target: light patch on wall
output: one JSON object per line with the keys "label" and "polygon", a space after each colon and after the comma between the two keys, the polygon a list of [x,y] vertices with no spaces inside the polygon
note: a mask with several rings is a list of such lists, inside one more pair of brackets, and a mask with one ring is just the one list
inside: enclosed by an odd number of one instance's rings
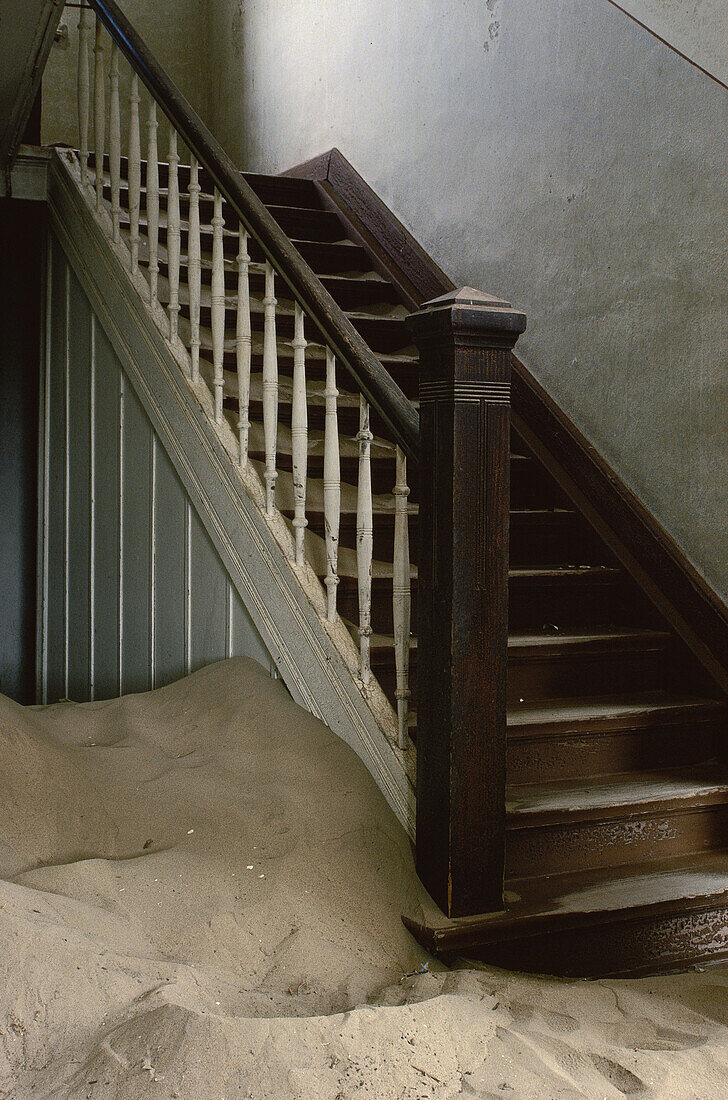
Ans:
{"label": "light patch on wall", "polygon": [[485,0],[485,4],[489,18],[487,28],[487,37],[484,43],[483,48],[486,53],[497,51],[500,45],[500,37],[501,29],[503,0]]}

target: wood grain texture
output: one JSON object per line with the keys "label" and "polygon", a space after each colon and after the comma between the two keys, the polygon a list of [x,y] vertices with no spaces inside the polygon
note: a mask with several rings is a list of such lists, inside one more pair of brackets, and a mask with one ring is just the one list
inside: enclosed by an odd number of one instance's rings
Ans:
{"label": "wood grain texture", "polygon": [[492,305],[468,289],[427,304],[408,320],[420,353],[421,376],[420,391],[421,435],[418,600],[417,869],[421,880],[446,914],[456,916],[501,909],[505,857],[506,684],[508,639],[508,542],[510,447],[510,412],[507,397],[510,375],[510,350],[526,319],[503,302]]}
{"label": "wood grain texture", "polygon": [[[728,691],[728,609],[661,525],[538,382],[515,354],[512,358],[512,422],[567,495],[578,508],[723,692]],[[362,236],[360,242],[375,262],[385,252],[388,256],[388,272],[405,300],[412,297],[418,307],[433,294],[443,294],[455,288],[453,282],[421,248],[417,259],[427,270],[418,291],[407,261],[398,262],[396,249],[389,246],[405,232],[395,215],[376,195],[377,216],[367,222],[371,243]],[[357,173],[338,150],[332,150],[289,171],[286,175],[300,175],[327,184],[342,208],[348,196],[360,218]]]}

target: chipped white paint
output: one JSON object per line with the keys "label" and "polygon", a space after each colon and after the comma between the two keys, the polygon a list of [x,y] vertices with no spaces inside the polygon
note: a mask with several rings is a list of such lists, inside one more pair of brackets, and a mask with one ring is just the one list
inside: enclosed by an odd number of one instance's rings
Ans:
{"label": "chipped white paint", "polygon": [[168,166],[167,232],[169,300],[168,305],[170,340],[176,343],[178,331],[180,266],[181,229],[180,224],[180,201],[178,171],[179,162],[177,132],[171,127],[169,141]]}
{"label": "chipped white paint", "polygon": [[250,427],[249,413],[252,342],[251,330],[249,274],[250,260],[248,249],[248,234],[241,223],[238,230],[239,246],[237,259],[238,271],[237,315],[236,328],[236,360],[238,384],[238,417],[239,465],[241,469],[247,465]]}
{"label": "chipped white paint", "polygon": [[325,581],[327,592],[327,618],[329,622],[336,622],[337,587],[339,583],[338,570],[338,551],[341,498],[340,469],[340,450],[337,407],[338,391],[336,387],[336,361],[333,352],[327,346],[326,357],[325,419],[323,495],[324,499],[324,517],[327,569]]}
{"label": "chipped white paint", "polygon": [[146,173],[146,192],[147,234],[149,257],[148,263],[149,285],[149,299],[152,304],[156,301],[158,286],[159,258],[158,248],[159,242],[159,179],[157,133],[158,127],[156,102],[151,98],[149,103],[147,127],[148,139]]}
{"label": "chipped white paint", "polygon": [[189,199],[188,271],[188,281],[190,312],[190,337],[191,377],[194,382],[199,380],[200,343],[201,263],[200,218],[199,200],[201,189],[199,181],[199,168],[197,160],[192,157],[190,169],[190,179],[188,187]]}
{"label": "chipped white paint", "polygon": [[225,309],[225,285],[223,232],[224,224],[222,195],[215,188],[214,197],[214,212],[212,220],[213,235],[212,256],[211,300],[211,324],[213,351],[213,373],[215,420],[218,425],[223,421],[224,371]]}
{"label": "chipped white paint", "polygon": [[121,209],[120,198],[121,142],[120,104],[119,87],[119,49],[113,42],[111,47],[110,80],[109,131],[109,164],[111,200],[112,228],[114,241],[118,243],[120,239],[120,223]]}
{"label": "chipped white paint", "polygon": [[360,672],[363,683],[367,685],[371,678],[370,645],[372,631],[371,622],[373,537],[373,511],[371,473],[371,446],[373,435],[370,429],[370,408],[365,398],[360,396],[360,425],[357,439],[359,446],[359,461],[357,495],[357,575],[359,610]]}
{"label": "chipped white paint", "polygon": [[265,452],[266,513],[272,515],[275,508],[275,483],[277,478],[276,463],[278,420],[278,363],[276,329],[276,320],[275,273],[271,264],[266,261],[265,272],[264,321],[263,368],[263,409]]}
{"label": "chipped white paint", "polygon": [[139,105],[140,99],[137,74],[133,72],[130,87],[130,113],[128,159],[128,182],[130,233],[130,258],[132,274],[138,271],[141,171],[141,151]]}
{"label": "chipped white paint", "polygon": [[79,37],[77,71],[78,125],[78,137],[81,163],[84,182],[88,181],[89,137],[90,100],[90,80],[89,47],[90,39],[93,23],[93,18],[90,9],[83,7],[79,13],[78,33]]}
{"label": "chipped white paint", "polygon": [[94,65],[94,137],[96,205],[98,210],[101,206],[103,196],[105,139],[105,116],[106,112],[105,103],[104,58],[103,28],[101,22],[97,19],[95,28]]}
{"label": "chipped white paint", "polygon": [[291,344],[294,356],[292,416],[291,436],[292,440],[292,461],[294,500],[294,516],[293,523],[295,538],[295,558],[297,566],[304,566],[304,537],[307,524],[306,513],[306,491],[308,444],[307,399],[306,383],[305,352],[307,344],[304,334],[304,313],[297,301],[295,304],[294,337]]}
{"label": "chipped white paint", "polygon": [[393,490],[395,502],[393,573],[393,616],[396,677],[396,692],[399,746],[404,749],[407,745],[410,691],[409,686],[409,673],[411,618],[411,591],[408,506],[409,488],[407,482],[407,472],[406,457],[398,446],[396,452],[396,483]]}

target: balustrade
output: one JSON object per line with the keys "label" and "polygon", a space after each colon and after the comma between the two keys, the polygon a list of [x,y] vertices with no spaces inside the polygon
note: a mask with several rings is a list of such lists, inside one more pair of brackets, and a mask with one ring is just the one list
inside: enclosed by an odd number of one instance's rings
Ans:
{"label": "balustrade", "polygon": [[[290,471],[292,499],[292,558],[298,567],[305,566],[307,549],[309,456],[312,448],[323,447],[323,546],[326,620],[337,621],[342,496],[337,355],[322,332],[320,318],[312,315],[263,241],[214,181],[215,177],[194,154],[184,167],[179,158],[180,138],[188,147],[189,139],[170,116],[166,161],[160,163],[158,107],[167,105],[146,92],[134,67],[129,74],[127,133],[122,130],[120,62],[125,59],[125,42],[110,39],[100,18],[94,25],[91,7],[80,11],[77,87],[81,181],[91,192],[97,211],[107,210],[114,242],[127,242],[131,273],[146,272],[149,301],[160,324],[157,302],[166,308],[167,320],[162,334],[178,349],[188,352],[188,373],[194,383],[203,377],[211,389],[213,421],[220,428],[226,421],[227,405],[234,404],[229,425],[237,432],[239,468],[249,469],[251,444],[263,448],[261,473],[267,516],[277,514],[277,488],[288,426],[280,423],[279,400],[290,393]],[[359,396],[358,475],[356,490],[356,562],[358,601],[359,674],[364,686],[371,684],[372,576],[374,565],[374,509],[370,394]],[[407,747],[409,702],[410,588],[407,464],[404,450],[395,448],[393,606],[398,742]],[[323,439],[309,435],[312,400],[323,407]],[[233,347],[237,387],[226,391],[227,352]],[[325,372],[323,389],[306,378],[314,362]],[[292,357],[291,383],[281,380],[281,357]],[[89,124],[92,104],[94,172],[89,171]],[[141,113],[146,125],[146,159],[142,161]],[[261,410],[257,423],[251,422],[251,398]],[[126,179],[122,181],[122,148],[127,152]],[[92,87],[89,56],[92,33],[94,58]],[[211,353],[211,373],[200,372]],[[122,184],[126,184],[126,202],[122,205]],[[251,251],[264,257],[253,262]],[[225,248],[233,239],[236,251]],[[111,60],[105,73],[105,53]]]}

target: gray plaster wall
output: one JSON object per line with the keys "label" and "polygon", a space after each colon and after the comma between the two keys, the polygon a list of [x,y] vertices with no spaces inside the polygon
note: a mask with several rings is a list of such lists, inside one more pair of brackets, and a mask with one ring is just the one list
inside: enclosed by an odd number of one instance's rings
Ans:
{"label": "gray plaster wall", "polygon": [[612,0],[620,7],[691,60],[728,86],[728,6],[724,0]]}
{"label": "gray plaster wall", "polygon": [[48,304],[45,363],[42,390],[43,406],[38,696],[41,701],[102,699],[161,686],[216,660],[232,656],[249,656],[273,671],[271,659],[228,575],[58,241],[51,236],[49,247]]}
{"label": "gray plaster wall", "polygon": [[395,4],[382,0],[209,0],[210,114],[215,132],[244,168],[279,172],[336,144],[454,279],[508,298],[528,313],[529,327],[519,346],[525,362],[664,525],[724,599],[728,596],[728,219],[728,93],[605,0],[434,0]]}

